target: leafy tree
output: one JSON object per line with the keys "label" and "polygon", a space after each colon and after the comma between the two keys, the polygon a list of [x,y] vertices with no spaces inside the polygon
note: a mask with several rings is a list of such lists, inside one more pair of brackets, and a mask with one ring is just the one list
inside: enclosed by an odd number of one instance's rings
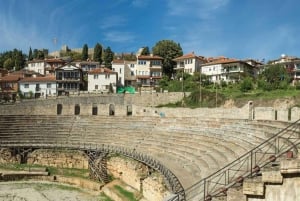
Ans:
{"label": "leafy tree", "polygon": [[94,60],[95,61],[96,61],[100,63],[101,65],[102,61],[102,46],[98,43],[97,43],[94,48],[94,58],[93,56]]}
{"label": "leafy tree", "polygon": [[150,55],[150,52],[149,47],[143,47],[143,49],[141,53],[141,55]]}
{"label": "leafy tree", "polygon": [[104,62],[105,67],[106,67],[111,69],[112,65],[111,63],[112,63],[114,57],[114,53],[112,51],[109,46],[104,50],[104,56],[103,54]]}
{"label": "leafy tree", "polygon": [[[283,87],[281,86],[286,86],[286,83],[290,83],[291,79],[291,78],[284,66],[279,64],[275,64],[277,65],[272,65],[266,66],[265,70],[262,73],[259,79],[264,81],[259,81],[259,82],[258,86],[263,88],[265,90],[270,90],[279,89]],[[282,83],[284,82],[285,84]]]}
{"label": "leafy tree", "polygon": [[240,86],[240,90],[243,92],[246,92],[252,90],[253,88],[253,81],[251,77],[247,77],[241,82]]}
{"label": "leafy tree", "polygon": [[183,52],[181,47],[179,43],[175,43],[174,41],[170,40],[162,40],[158,42],[157,42],[155,46],[152,49],[153,54],[161,57],[164,58],[162,68],[163,66],[163,74],[168,75],[166,76],[171,77],[174,72],[174,66],[176,63],[176,62],[172,60],[175,58],[183,55]]}
{"label": "leafy tree", "polygon": [[7,70],[11,70],[15,68],[15,70],[18,70],[24,67],[25,66],[26,56],[27,55],[23,54],[21,50],[14,49],[13,51],[8,51],[0,54],[0,68],[1,66],[3,67],[7,69]]}
{"label": "leafy tree", "polygon": [[30,47],[29,51],[28,58],[29,61],[33,60],[33,55],[31,47]]}
{"label": "leafy tree", "polygon": [[88,58],[88,45],[86,44],[84,44],[82,51],[82,58],[80,58],[84,61],[86,61]]}
{"label": "leafy tree", "polygon": [[33,59],[41,59],[41,60],[45,59],[48,55],[48,49],[43,49],[37,50],[39,49],[34,49],[33,52]]}
{"label": "leafy tree", "polygon": [[9,70],[13,69],[14,65],[14,62],[12,58],[7,58],[9,59],[6,59],[3,65],[4,68]]}

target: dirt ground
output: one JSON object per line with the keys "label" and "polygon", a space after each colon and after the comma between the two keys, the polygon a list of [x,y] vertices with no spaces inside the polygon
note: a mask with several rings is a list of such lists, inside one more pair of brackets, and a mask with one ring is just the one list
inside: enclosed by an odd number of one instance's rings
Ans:
{"label": "dirt ground", "polygon": [[94,193],[67,185],[58,184],[53,182],[48,182],[22,181],[20,182],[0,182],[0,201],[101,201],[100,195],[96,195]]}

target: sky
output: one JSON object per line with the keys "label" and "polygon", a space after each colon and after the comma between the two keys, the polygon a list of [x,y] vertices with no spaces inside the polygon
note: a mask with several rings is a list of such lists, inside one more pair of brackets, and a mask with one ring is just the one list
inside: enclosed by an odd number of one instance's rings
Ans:
{"label": "sky", "polygon": [[270,60],[279,58],[282,54],[300,57],[300,28],[299,24],[300,16],[299,12],[300,0],[171,0],[0,0],[0,52],[18,49],[28,54],[29,48],[36,49],[46,48],[51,52],[60,49],[62,45],[66,45],[70,48],[82,48],[85,43],[90,48],[94,47],[96,43],[100,43],[104,48],[110,47],[113,52],[119,53],[123,52],[134,53],[141,47],[149,47],[150,51],[160,40],[171,40],[181,45],[184,54],[192,52],[199,56],[212,57],[222,56],[240,59]]}

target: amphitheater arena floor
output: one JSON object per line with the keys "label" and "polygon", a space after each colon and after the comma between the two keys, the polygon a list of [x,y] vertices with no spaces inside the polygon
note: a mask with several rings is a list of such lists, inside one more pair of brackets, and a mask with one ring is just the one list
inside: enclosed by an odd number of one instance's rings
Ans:
{"label": "amphitheater arena floor", "polygon": [[102,200],[99,195],[96,195],[90,192],[75,188],[68,185],[64,185],[51,182],[22,181],[18,182],[0,182],[0,201],[100,201]]}

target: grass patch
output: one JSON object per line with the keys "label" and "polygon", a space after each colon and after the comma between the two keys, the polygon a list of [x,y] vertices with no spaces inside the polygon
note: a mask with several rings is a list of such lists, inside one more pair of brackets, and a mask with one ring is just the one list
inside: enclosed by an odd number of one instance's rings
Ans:
{"label": "grass patch", "polygon": [[9,170],[25,170],[25,169],[37,167],[42,168],[47,168],[48,172],[49,170],[50,175],[63,175],[67,177],[76,177],[85,179],[89,179],[89,170],[85,169],[66,168],[59,168],[43,166],[42,165],[28,164],[8,163],[10,164],[0,164],[0,168],[2,169]]}
{"label": "grass patch", "polygon": [[114,201],[104,193],[102,192],[99,197],[101,201]]}
{"label": "grass patch", "polygon": [[120,186],[119,185],[115,185],[114,187],[121,196],[125,198],[129,201],[138,201],[135,197],[134,193],[128,191],[124,189]]}

